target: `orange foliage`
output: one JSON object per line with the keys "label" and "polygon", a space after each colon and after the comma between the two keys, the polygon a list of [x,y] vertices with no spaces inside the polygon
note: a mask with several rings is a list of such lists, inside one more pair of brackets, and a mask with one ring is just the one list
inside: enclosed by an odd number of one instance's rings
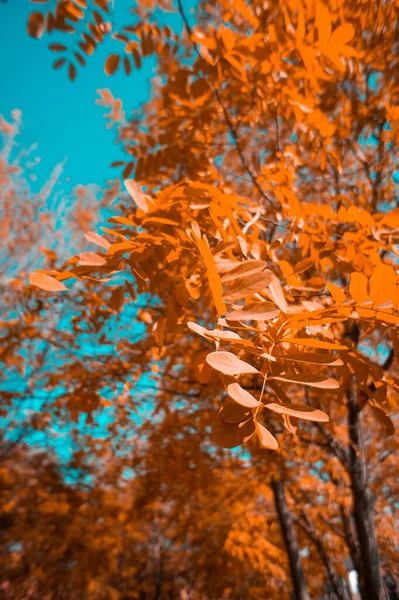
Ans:
{"label": "orange foliage", "polygon": [[[29,277],[35,287],[73,297],[66,289],[70,282],[86,282],[88,303],[101,303],[111,281],[110,312],[122,318],[128,302],[147,301],[135,312],[147,332],[132,344],[127,334],[109,343],[122,364],[110,363],[108,376],[126,385],[127,398],[115,400],[118,419],[110,428],[115,440],[122,429],[127,436],[134,399],[134,379],[150,376],[155,390],[147,418],[134,439],[145,442],[132,461],[147,481],[140,514],[167,533],[168,542],[187,547],[187,590],[177,592],[166,577],[161,550],[157,549],[159,589],[142,591],[145,598],[187,597],[189,587],[197,598],[282,598],[289,574],[296,600],[320,597],[327,583],[340,600],[347,598],[342,580],[351,564],[358,572],[362,600],[381,600],[384,596],[383,569],[393,568],[396,537],[392,516],[396,491],[394,426],[399,386],[397,369],[399,312],[397,147],[399,138],[397,32],[397,5],[391,2],[278,0],[206,0],[189,13],[182,1],[138,1],[132,11],[134,24],[112,31],[112,2],[96,0],[94,12],[84,0],[67,0],[29,17],[28,32],[38,37],[54,30],[70,32],[80,51],[51,43],[50,50],[64,54],[53,66],[68,65],[71,80],[82,63],[109,34],[121,48],[106,58],[105,70],[110,76],[122,67],[132,77],[146,56],[155,56],[157,69],[150,99],[141,112],[127,119],[120,101],[102,89],[99,103],[111,108],[107,118],[115,126],[127,159],[113,164],[121,168],[126,190],[120,193],[120,205],[101,232],[88,232],[89,249],[59,268],[42,269]],[[214,487],[204,462],[224,456],[216,447],[231,448],[245,444],[248,451],[228,460]],[[65,368],[65,377],[84,379],[80,365]],[[170,28],[165,12],[176,9],[181,25]],[[225,576],[220,547],[237,577]],[[76,328],[94,322],[82,312],[76,320]],[[97,392],[96,367],[90,377],[89,393]],[[213,532],[209,537],[196,531],[196,522]],[[179,474],[179,486],[170,478],[172,467]],[[310,558],[300,556],[301,546],[311,550]],[[215,519],[213,500],[223,504]],[[122,588],[116,588],[122,597],[135,597]],[[184,562],[174,546],[173,561]],[[67,402],[79,413],[74,397]],[[277,521],[282,530],[272,539]],[[189,538],[182,542],[182,527]]]}

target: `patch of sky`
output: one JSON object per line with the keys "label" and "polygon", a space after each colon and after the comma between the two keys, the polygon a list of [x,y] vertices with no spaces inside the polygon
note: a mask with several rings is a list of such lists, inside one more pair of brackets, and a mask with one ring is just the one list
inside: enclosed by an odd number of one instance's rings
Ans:
{"label": "patch of sky", "polygon": [[[115,171],[109,166],[112,161],[121,158],[119,149],[113,145],[114,131],[105,128],[101,112],[94,102],[97,97],[96,89],[111,88],[113,95],[121,98],[129,110],[140,107],[150,96],[150,80],[154,73],[155,60],[151,57],[144,59],[142,69],[133,71],[129,78],[121,70],[111,78],[106,76],[103,69],[106,56],[119,47],[117,42],[108,37],[88,59],[86,68],[79,67],[77,80],[71,84],[64,69],[52,70],[52,63],[58,56],[47,49],[48,43],[56,41],[68,45],[75,45],[78,41],[70,35],[59,32],[39,40],[30,38],[26,31],[27,16],[34,8],[32,4],[19,0],[0,5],[0,52],[8,59],[2,61],[0,67],[0,79],[5,82],[0,99],[0,112],[6,119],[14,108],[21,108],[24,122],[22,145],[37,141],[42,161],[36,165],[37,186],[46,181],[53,166],[68,157],[66,172],[68,176],[70,190],[77,184],[98,183],[115,176]],[[115,2],[114,29],[133,21],[128,11],[128,3]]]}

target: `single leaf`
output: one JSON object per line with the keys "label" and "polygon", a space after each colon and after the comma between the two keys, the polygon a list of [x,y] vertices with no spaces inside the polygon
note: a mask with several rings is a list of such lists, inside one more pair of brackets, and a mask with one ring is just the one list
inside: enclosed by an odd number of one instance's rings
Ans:
{"label": "single leaf", "polygon": [[370,278],[370,297],[374,306],[378,306],[384,304],[393,298],[396,286],[397,276],[392,266],[383,264],[376,266]]}
{"label": "single leaf", "polygon": [[205,236],[201,239],[195,235],[196,240],[196,244],[204,262],[206,269],[210,287],[215,306],[218,316],[223,316],[226,312],[226,307],[223,298],[223,287],[216,266],[214,257],[211,252]]}
{"label": "single leaf", "polygon": [[284,294],[282,287],[279,281],[276,276],[272,273],[272,279],[268,286],[273,300],[276,304],[283,312],[287,312],[288,306]]}
{"label": "single leaf", "polygon": [[178,226],[179,224],[178,222],[167,218],[159,217],[152,217],[152,216],[145,219],[143,219],[143,225],[152,224],[163,224],[167,225]]}
{"label": "single leaf", "polygon": [[124,289],[121,285],[120,287],[114,288],[111,294],[111,296],[108,304],[110,308],[116,312],[119,312],[124,302]]}
{"label": "single leaf", "polygon": [[68,76],[71,81],[73,81],[76,79],[77,73],[76,67],[70,61],[68,68]]}
{"label": "single leaf", "polygon": [[375,417],[376,417],[386,434],[390,436],[394,435],[395,431],[395,426],[390,418],[382,408],[373,404],[369,403],[369,405]]}
{"label": "single leaf", "polygon": [[109,222],[113,223],[114,222],[118,223],[132,227],[136,227],[136,224],[130,219],[126,217],[118,216],[113,216],[109,218],[108,221]]}
{"label": "single leaf", "polygon": [[288,383],[299,384],[305,385],[322,389],[339,389],[339,382],[331,378],[325,378],[324,376],[320,376],[309,374],[300,374],[284,375],[274,376],[269,379],[271,379]]}
{"label": "single leaf", "polygon": [[79,255],[79,262],[81,265],[96,266],[102,266],[106,264],[106,260],[104,258],[97,254],[90,252],[84,252]]}
{"label": "single leaf", "polygon": [[291,416],[300,419],[316,422],[328,422],[329,418],[327,414],[319,410],[303,404],[284,403],[284,404],[271,403],[265,405],[265,408],[274,412],[278,414]]}
{"label": "single leaf", "polygon": [[90,232],[85,233],[85,238],[89,241],[97,245],[102,247],[107,250],[110,248],[111,244],[104,237],[94,232]]}
{"label": "single leaf", "polygon": [[188,324],[187,325],[190,330],[202,336],[203,337],[205,337],[205,333],[209,330],[206,330],[206,328],[194,322],[190,321],[186,323]]}
{"label": "single leaf", "polygon": [[329,46],[333,48],[339,46],[343,46],[351,40],[355,34],[355,30],[353,26],[349,23],[345,23],[345,24],[338,26],[333,32],[330,38],[329,42]]}
{"label": "single leaf", "polygon": [[62,283],[56,279],[47,275],[39,273],[34,273],[29,275],[29,280],[30,284],[40,288],[40,289],[51,292],[55,292],[67,290],[67,287]]}
{"label": "single leaf", "polygon": [[45,22],[44,15],[40,12],[31,12],[28,18],[27,27],[28,34],[34,38],[41,38],[44,32],[45,26]]}
{"label": "single leaf", "polygon": [[63,52],[67,50],[67,47],[61,44],[57,43],[51,43],[53,44],[49,44],[49,49],[54,52]]}
{"label": "single leaf", "polygon": [[258,400],[251,394],[237,383],[232,383],[227,386],[227,392],[230,398],[231,398],[237,403],[244,407],[249,408],[257,408],[260,404]]}
{"label": "single leaf", "polygon": [[250,413],[247,409],[233,401],[228,398],[219,412],[223,420],[227,423],[238,423],[243,421],[247,419]]}
{"label": "single leaf", "polygon": [[243,277],[247,277],[254,274],[264,270],[266,266],[266,262],[262,261],[254,260],[249,260],[239,264],[221,278],[223,283]]}
{"label": "single leaf", "polygon": [[116,71],[118,69],[120,62],[120,56],[116,54],[112,54],[107,57],[104,68],[104,70],[107,75],[113,75]]}
{"label": "single leaf", "polygon": [[64,57],[62,58],[60,58],[54,61],[52,66],[53,66],[54,69],[58,69],[63,66],[66,62],[66,58]]}
{"label": "single leaf", "polygon": [[316,364],[328,366],[341,366],[344,364],[342,360],[333,356],[324,354],[306,353],[301,353],[297,354],[294,354],[276,357],[279,360],[283,359],[289,361],[307,363],[312,364]]}
{"label": "single leaf", "polygon": [[217,419],[213,424],[211,434],[211,439],[218,447],[230,449],[241,445],[249,440],[253,435],[255,431],[255,427],[253,419],[238,423],[226,423],[219,414]]}
{"label": "single leaf", "polygon": [[241,278],[233,284],[223,298],[230,303],[250,296],[265,289],[273,280],[273,274],[269,271],[263,271],[263,272],[254,274],[244,278]]}
{"label": "single leaf", "polygon": [[354,272],[350,274],[350,279],[349,292],[353,299],[357,304],[361,304],[369,300],[368,287],[368,280],[363,273]]}
{"label": "single leaf", "polygon": [[216,370],[224,374],[229,375],[252,374],[258,373],[259,371],[249,364],[240,359],[232,353],[224,351],[214,352],[207,355],[206,362]]}
{"label": "single leaf", "polygon": [[323,46],[327,43],[331,35],[332,26],[331,17],[328,8],[320,1],[316,3],[316,26],[318,30],[319,40],[320,45]]}
{"label": "single leaf", "polygon": [[224,341],[237,340],[241,340],[241,339],[240,335],[235,332],[230,331],[226,330],[207,330],[205,333],[205,337],[207,337],[211,339],[215,339]]}
{"label": "single leaf", "polygon": [[278,443],[275,437],[262,425],[255,420],[255,427],[258,438],[260,443],[263,448],[267,449],[276,450],[278,447]]}
{"label": "single leaf", "polygon": [[129,194],[139,208],[145,212],[148,212],[149,209],[148,202],[141,188],[134,180],[130,180],[126,179],[124,182],[126,188]]}
{"label": "single leaf", "polygon": [[271,320],[279,316],[280,312],[276,305],[270,302],[253,302],[239,309],[234,310],[226,316],[226,320],[235,321],[255,320],[262,321]]}
{"label": "single leaf", "polygon": [[294,266],[293,273],[295,275],[299,274],[304,272],[314,265],[314,263],[313,259],[307,258],[301,261],[300,261]]}
{"label": "single leaf", "polygon": [[314,348],[332,350],[348,350],[348,347],[337,343],[327,342],[321,340],[310,338],[283,338],[282,342],[286,342],[294,344],[302,345]]}

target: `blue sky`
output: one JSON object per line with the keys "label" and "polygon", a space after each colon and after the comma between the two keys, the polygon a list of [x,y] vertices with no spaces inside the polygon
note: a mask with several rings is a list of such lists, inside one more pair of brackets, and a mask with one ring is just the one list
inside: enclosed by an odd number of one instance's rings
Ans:
{"label": "blue sky", "polygon": [[[36,172],[39,184],[45,180],[55,165],[67,157],[64,175],[71,178],[70,185],[65,185],[66,189],[77,184],[97,183],[101,185],[106,179],[119,175],[119,170],[109,168],[110,163],[120,157],[118,149],[114,144],[114,132],[105,128],[103,109],[95,104],[96,89],[109,87],[115,96],[123,99],[126,112],[139,108],[149,95],[149,80],[153,75],[153,59],[147,59],[140,71],[134,71],[128,78],[122,71],[109,78],[105,74],[103,68],[105,58],[116,42],[108,40],[87,61],[87,66],[79,69],[77,79],[71,84],[64,69],[54,71],[51,66],[53,61],[60,56],[49,51],[47,45],[52,42],[72,43],[72,36],[63,36],[59,32],[38,40],[30,38],[26,31],[27,17],[32,10],[40,9],[41,5],[33,4],[26,0],[10,0],[0,3],[0,50],[2,58],[0,69],[1,92],[0,97],[0,113],[8,120],[12,110],[18,108],[22,110],[23,128],[20,144],[25,148],[38,141],[37,155],[42,159]],[[127,22],[127,1],[116,2],[115,18],[116,27]]]}

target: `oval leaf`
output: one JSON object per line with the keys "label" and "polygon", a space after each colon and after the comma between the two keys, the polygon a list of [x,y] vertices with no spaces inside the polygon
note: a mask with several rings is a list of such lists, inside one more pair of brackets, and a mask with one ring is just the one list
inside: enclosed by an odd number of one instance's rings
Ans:
{"label": "oval leaf", "polygon": [[267,449],[276,450],[278,447],[278,443],[275,437],[262,425],[255,420],[255,426],[257,435],[260,443],[263,448]]}
{"label": "oval leaf", "polygon": [[301,362],[311,364],[316,364],[328,366],[341,366],[344,364],[342,360],[333,356],[324,354],[302,353],[298,353],[300,354],[295,354],[278,357],[276,358],[296,362]]}
{"label": "oval leaf", "polygon": [[228,292],[224,297],[225,300],[229,302],[233,302],[250,296],[265,289],[272,281],[274,276],[270,271],[264,271],[238,280],[232,285]]}
{"label": "oval leaf", "polygon": [[66,286],[56,279],[47,275],[39,273],[34,273],[29,275],[29,280],[30,284],[40,288],[40,289],[51,292],[63,291],[68,289]]}
{"label": "oval leaf", "polygon": [[89,241],[93,243],[102,247],[107,250],[111,245],[106,238],[94,232],[90,232],[85,233],[85,238]]}
{"label": "oval leaf", "polygon": [[216,370],[224,374],[229,375],[252,374],[258,373],[258,370],[251,365],[243,361],[232,353],[223,351],[221,352],[214,352],[207,355],[206,362]]}
{"label": "oval leaf", "polygon": [[306,385],[310,387],[314,387],[322,389],[339,389],[339,382],[331,378],[325,378],[324,376],[320,376],[309,374],[294,374],[292,375],[282,375],[276,376],[269,378],[271,379],[288,383]]}
{"label": "oval leaf", "polygon": [[262,321],[271,320],[279,316],[280,310],[272,302],[254,302],[232,312],[226,316],[226,320],[234,321],[257,320]]}
{"label": "oval leaf", "polygon": [[246,419],[250,413],[247,409],[228,399],[227,400],[219,412],[223,420],[227,423],[238,423]]}
{"label": "oval leaf", "polygon": [[260,404],[258,400],[251,394],[237,383],[232,383],[227,386],[227,392],[230,398],[231,398],[237,403],[244,407],[249,408],[257,408]]}
{"label": "oval leaf", "polygon": [[102,266],[106,264],[106,260],[98,254],[90,252],[84,252],[79,255],[79,262],[81,265],[94,266]]}
{"label": "oval leaf", "polygon": [[120,56],[116,54],[112,54],[107,57],[104,68],[104,70],[107,75],[113,75],[116,71],[118,69],[120,62]]}
{"label": "oval leaf", "polygon": [[237,340],[241,340],[240,336],[236,333],[231,331],[225,330],[214,330],[212,331],[206,331],[205,336],[209,338],[224,341]]}
{"label": "oval leaf", "polygon": [[278,414],[284,415],[288,415],[295,418],[302,419],[315,422],[329,422],[329,416],[324,412],[306,405],[302,404],[285,403],[283,404],[271,403],[265,405],[265,409],[266,408]]}
{"label": "oval leaf", "polygon": [[254,274],[264,270],[266,266],[266,262],[262,261],[254,260],[249,260],[241,263],[226,274],[222,278],[223,283],[243,277],[247,277]]}
{"label": "oval leaf", "polygon": [[143,192],[141,187],[133,180],[126,179],[124,182],[126,188],[129,194],[139,208],[145,212],[148,212],[149,209],[147,200]]}
{"label": "oval leaf", "polygon": [[314,348],[333,350],[348,350],[348,347],[337,343],[327,342],[311,338],[286,338],[280,341],[295,344],[302,345]]}
{"label": "oval leaf", "polygon": [[27,30],[29,35],[34,38],[41,38],[43,34],[45,26],[45,20],[43,14],[39,12],[33,12],[28,16]]}
{"label": "oval leaf", "polygon": [[211,434],[211,438],[214,443],[221,448],[233,448],[241,445],[249,440],[255,432],[255,426],[253,420],[251,419],[247,421],[236,424],[226,423],[219,414],[217,419],[213,424]]}

